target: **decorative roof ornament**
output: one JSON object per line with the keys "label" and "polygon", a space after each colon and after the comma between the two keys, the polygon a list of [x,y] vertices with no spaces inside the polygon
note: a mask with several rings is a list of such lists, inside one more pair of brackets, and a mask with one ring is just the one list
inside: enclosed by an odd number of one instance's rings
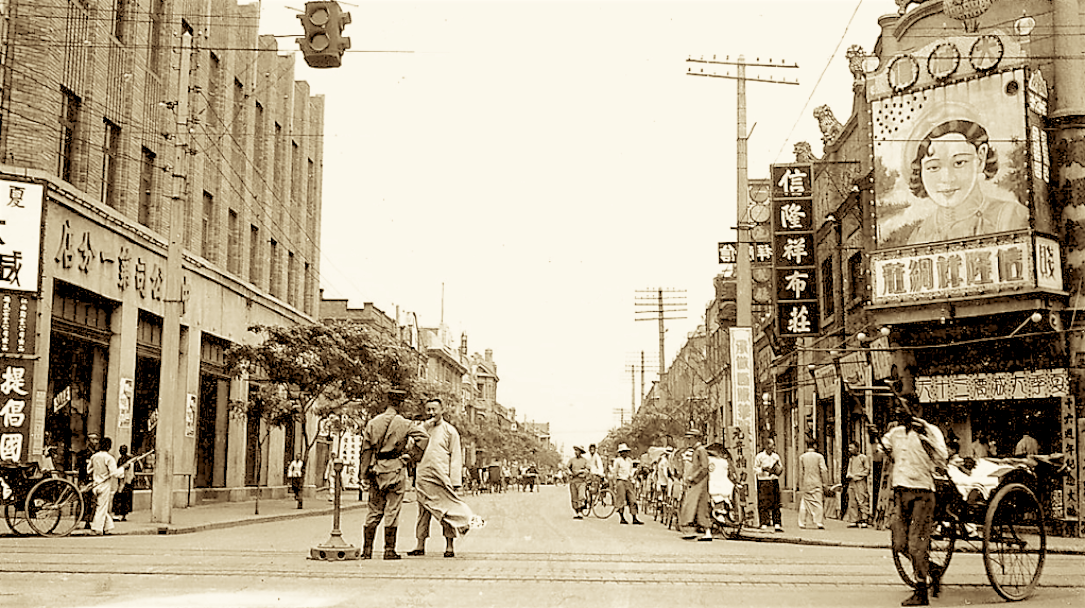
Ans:
{"label": "decorative roof ornament", "polygon": [[943,12],[950,17],[962,21],[966,33],[973,33],[977,32],[978,26],[978,18],[986,12],[993,5],[994,0],[944,0],[943,5]]}
{"label": "decorative roof ornament", "polygon": [[816,108],[813,112],[814,116],[817,120],[823,136],[823,145],[832,145],[840,136],[843,131],[843,126],[835,117],[831,109],[828,105],[823,105]]}

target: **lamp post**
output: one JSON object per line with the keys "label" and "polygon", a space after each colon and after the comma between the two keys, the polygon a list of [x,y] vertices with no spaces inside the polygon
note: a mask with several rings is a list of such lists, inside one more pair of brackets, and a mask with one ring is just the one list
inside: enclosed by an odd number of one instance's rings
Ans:
{"label": "lamp post", "polygon": [[333,511],[333,528],[327,541],[311,549],[310,558],[316,560],[334,561],[355,560],[360,558],[360,549],[343,541],[340,525],[343,461],[337,457],[333,465],[335,477]]}

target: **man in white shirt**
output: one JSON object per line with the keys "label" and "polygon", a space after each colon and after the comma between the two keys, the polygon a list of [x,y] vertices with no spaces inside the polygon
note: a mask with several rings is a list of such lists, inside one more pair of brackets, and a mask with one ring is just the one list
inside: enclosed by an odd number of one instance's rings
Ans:
{"label": "man in white shirt", "polygon": [[618,446],[618,457],[613,460],[613,469],[615,477],[615,506],[620,518],[620,524],[628,524],[623,509],[628,506],[631,517],[632,524],[637,525],[644,524],[637,517],[638,509],[635,501],[636,497],[633,481],[634,465],[633,461],[630,457],[631,449],[624,442]]}
{"label": "man in white shirt", "polygon": [[766,441],[764,449],[755,456],[754,466],[757,480],[758,496],[758,509],[761,529],[767,530],[769,525],[773,525],[776,532],[782,532],[782,526],[779,481],[779,476],[782,471],[782,466],[779,454],[775,452],[775,442],[771,438]]}
{"label": "man in white shirt", "polygon": [[108,437],[103,437],[99,445],[99,450],[90,458],[87,467],[96,501],[96,507],[93,519],[91,523],[91,529],[95,535],[109,534],[115,527],[111,513],[113,496],[116,489],[116,480],[124,476],[124,469],[117,466],[116,460],[109,452],[112,446],[112,440]]}
{"label": "man in white shirt", "polygon": [[891,527],[893,547],[900,553],[906,553],[911,559],[916,580],[914,594],[902,602],[902,606],[928,606],[928,577],[932,594],[936,597],[940,594],[941,572],[929,566],[929,547],[935,504],[935,471],[946,467],[948,452],[943,434],[937,427],[908,412],[902,404],[898,404],[893,411],[899,424],[886,433],[880,442],[892,460],[891,476],[897,516],[893,518]]}
{"label": "man in white shirt", "polygon": [[596,444],[590,444],[588,459],[590,467],[590,477],[591,491],[592,495],[597,495],[601,488],[603,479],[606,473],[601,455],[597,451]]}

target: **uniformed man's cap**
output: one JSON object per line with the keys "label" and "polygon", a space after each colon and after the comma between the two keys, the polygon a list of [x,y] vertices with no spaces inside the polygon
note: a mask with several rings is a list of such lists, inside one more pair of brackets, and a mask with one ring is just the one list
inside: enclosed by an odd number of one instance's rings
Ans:
{"label": "uniformed man's cap", "polygon": [[407,393],[405,390],[393,388],[387,391],[387,395],[390,399],[395,400],[403,400],[407,397]]}

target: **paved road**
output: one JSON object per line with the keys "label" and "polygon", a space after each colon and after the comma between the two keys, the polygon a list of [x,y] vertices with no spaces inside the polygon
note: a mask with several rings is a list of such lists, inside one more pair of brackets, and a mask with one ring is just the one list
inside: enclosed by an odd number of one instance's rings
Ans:
{"label": "paved road", "polygon": [[[618,526],[617,519],[572,521],[565,488],[545,487],[541,493],[471,496],[469,500],[489,523],[458,543],[456,559],[441,558],[443,539],[430,539],[430,555],[398,561],[321,562],[306,559],[309,548],[327,540],[331,522],[324,518],[309,518],[176,536],[87,537],[59,539],[0,538],[0,606],[43,606],[176,607],[205,606],[379,606],[383,608],[402,606],[592,606],[896,606],[907,594],[886,551],[718,540],[709,544],[684,540],[653,521],[644,526]],[[1049,556],[1040,587],[1028,606],[1085,606],[1085,556]],[[938,607],[1003,603],[988,586],[979,555],[955,555]],[[413,547],[414,504],[406,506],[397,546],[403,552]],[[361,512],[347,512],[341,525],[347,542],[360,544]]]}

